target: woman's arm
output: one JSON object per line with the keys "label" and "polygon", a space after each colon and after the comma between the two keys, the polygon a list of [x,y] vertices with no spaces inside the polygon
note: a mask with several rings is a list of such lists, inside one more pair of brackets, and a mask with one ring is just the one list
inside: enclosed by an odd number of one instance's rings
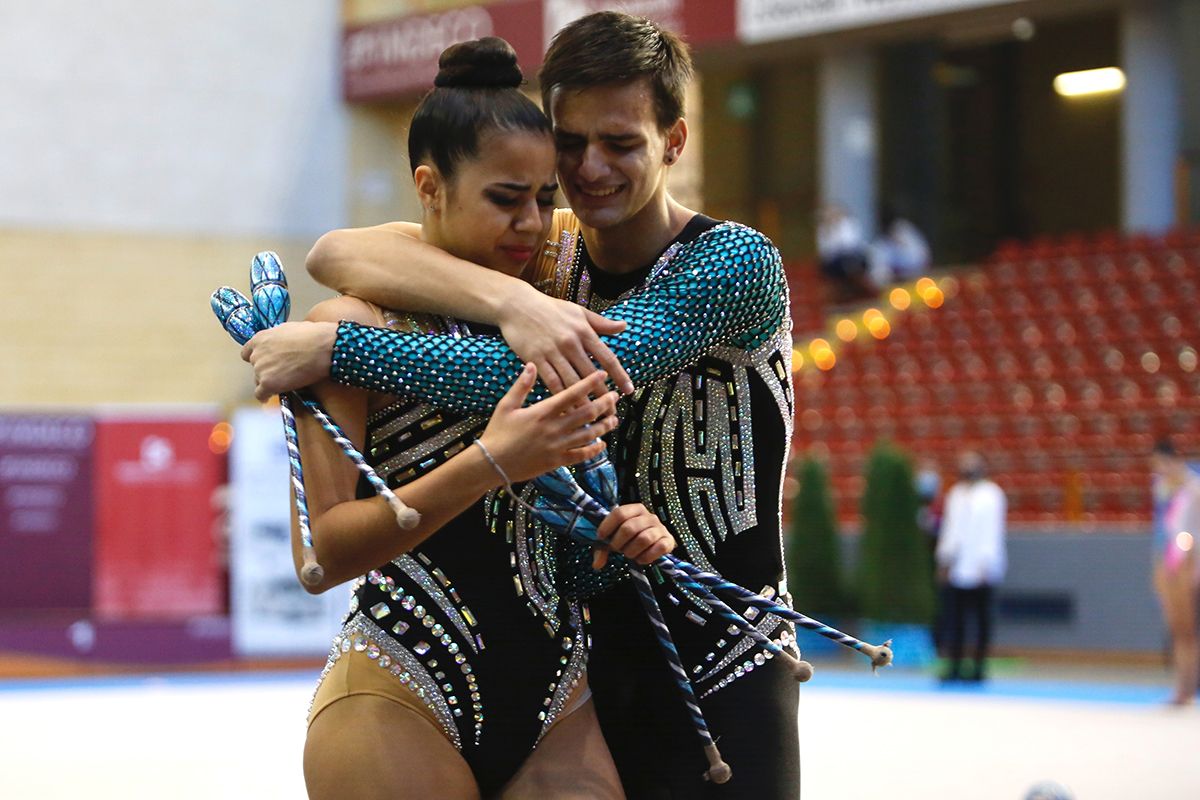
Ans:
{"label": "woman's arm", "polygon": [[[316,594],[353,578],[417,546],[487,492],[502,484],[502,479],[477,446],[466,448],[441,466],[396,490],[397,495],[421,514],[417,527],[402,531],[383,498],[355,499],[358,472],[309,413],[297,417],[302,459],[304,463],[314,548],[326,575],[320,584],[307,588]],[[511,480],[524,480],[558,466],[587,459],[603,448],[595,439],[615,427],[615,394],[604,393],[601,375],[547,402],[522,409],[521,405],[535,382],[536,369],[527,367],[501,402],[480,439]],[[314,388],[317,398],[361,452],[365,444],[368,393],[326,382]],[[376,321],[368,305],[345,296],[318,305],[308,317],[314,320],[351,317],[365,322]],[[297,575],[302,565],[299,526],[293,518],[292,549]],[[587,401],[587,392],[599,395],[596,400]]]}
{"label": "woman's arm", "polygon": [[627,375],[599,335],[620,333],[624,326],[570,302],[543,295],[525,281],[463,260],[421,240],[421,227],[411,222],[394,222],[372,227],[336,230],[322,236],[307,255],[306,268],[315,280],[337,291],[388,307],[445,315],[498,326],[507,342],[523,361],[533,362],[547,387],[555,393],[594,370],[593,361],[611,374],[621,391],[633,391]]}

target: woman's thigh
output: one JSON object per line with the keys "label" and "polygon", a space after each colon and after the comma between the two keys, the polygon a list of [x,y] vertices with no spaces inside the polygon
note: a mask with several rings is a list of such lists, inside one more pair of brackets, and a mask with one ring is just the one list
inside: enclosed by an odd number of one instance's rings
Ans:
{"label": "woman's thigh", "polygon": [[479,792],[467,763],[444,735],[418,714],[398,703],[376,695],[354,695],[340,699],[324,708],[310,724],[304,752],[304,776],[310,800],[338,800],[349,797],[359,800],[436,797],[451,800],[478,800]]}
{"label": "woman's thigh", "polygon": [[558,800],[620,800],[625,797],[615,765],[601,732],[592,699],[588,699],[582,706],[556,723],[540,742],[515,776],[500,793],[497,800],[519,800],[536,797]]}

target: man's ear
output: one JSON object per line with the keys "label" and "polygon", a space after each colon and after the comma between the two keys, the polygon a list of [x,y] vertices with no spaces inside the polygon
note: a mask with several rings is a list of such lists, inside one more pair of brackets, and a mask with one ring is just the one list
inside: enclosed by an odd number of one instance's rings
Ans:
{"label": "man's ear", "polygon": [[664,158],[667,164],[672,164],[678,161],[685,147],[688,135],[687,121],[681,117],[667,130],[667,139]]}

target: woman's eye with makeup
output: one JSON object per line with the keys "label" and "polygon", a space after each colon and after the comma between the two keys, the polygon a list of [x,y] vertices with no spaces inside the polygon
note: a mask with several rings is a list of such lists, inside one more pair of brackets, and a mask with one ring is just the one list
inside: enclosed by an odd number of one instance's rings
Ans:
{"label": "woman's eye with makeup", "polygon": [[548,195],[542,195],[538,197],[538,205],[544,208],[552,208],[555,204],[555,198],[553,194]]}
{"label": "woman's eye with makeup", "polygon": [[491,202],[500,207],[505,208],[511,208],[517,205],[519,201],[518,198],[512,196],[488,192],[486,195]]}

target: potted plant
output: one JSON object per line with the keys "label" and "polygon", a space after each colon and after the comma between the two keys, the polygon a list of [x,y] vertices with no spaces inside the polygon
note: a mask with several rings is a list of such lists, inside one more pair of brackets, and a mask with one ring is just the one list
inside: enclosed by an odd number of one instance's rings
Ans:
{"label": "potted plant", "polygon": [[863,632],[871,642],[892,639],[896,664],[904,666],[928,666],[935,659],[930,627],[934,612],[934,584],[925,538],[918,524],[919,502],[910,461],[906,455],[888,443],[880,443],[874,448],[867,464],[865,489],[861,504],[863,523],[857,571],[859,607],[864,619]]}

